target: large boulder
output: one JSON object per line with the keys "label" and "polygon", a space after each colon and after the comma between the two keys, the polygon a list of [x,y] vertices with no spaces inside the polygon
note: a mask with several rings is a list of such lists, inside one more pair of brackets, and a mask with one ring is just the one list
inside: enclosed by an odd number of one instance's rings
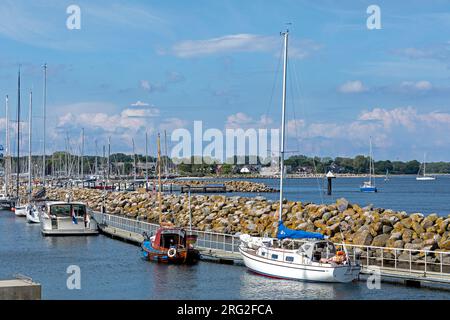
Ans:
{"label": "large boulder", "polygon": [[365,229],[361,231],[359,231],[353,235],[353,244],[360,245],[369,245],[372,243],[373,237],[370,232],[369,230]]}
{"label": "large boulder", "polygon": [[344,212],[348,207],[349,206],[349,202],[344,198],[341,198],[336,200],[336,204],[337,208],[340,212]]}
{"label": "large boulder", "polygon": [[373,239],[373,240],[371,244],[372,246],[383,247],[385,246],[390,236],[387,234],[381,234],[377,236]]}

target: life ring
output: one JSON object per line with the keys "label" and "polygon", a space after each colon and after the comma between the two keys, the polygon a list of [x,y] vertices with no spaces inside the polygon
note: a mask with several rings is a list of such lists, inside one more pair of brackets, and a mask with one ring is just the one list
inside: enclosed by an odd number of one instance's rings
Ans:
{"label": "life ring", "polygon": [[176,256],[177,252],[175,248],[170,248],[168,251],[167,256],[168,254],[168,257],[172,258]]}

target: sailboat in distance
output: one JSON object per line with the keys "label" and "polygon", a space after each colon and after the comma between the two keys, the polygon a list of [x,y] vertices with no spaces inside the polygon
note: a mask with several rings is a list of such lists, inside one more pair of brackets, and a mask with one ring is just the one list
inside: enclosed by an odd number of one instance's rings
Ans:
{"label": "sailboat in distance", "polygon": [[[419,168],[418,175],[417,173],[416,180],[419,181],[431,181],[436,180],[436,177],[428,175],[426,175],[426,154],[424,154],[424,160],[420,167]],[[423,166],[423,171],[422,175],[420,175],[421,169]]]}
{"label": "sailboat in distance", "polygon": [[288,31],[282,33],[284,40],[284,66],[282,111],[280,157],[280,193],[277,238],[255,237],[248,234],[241,235],[239,249],[246,267],[252,272],[266,276],[284,279],[325,282],[349,282],[357,278],[360,271],[360,265],[352,262],[343,244],[344,251],[337,250],[334,244],[325,238],[323,234],[290,229],[285,226],[282,219],[283,205],[283,192],[284,166],[286,91],[288,48]]}
{"label": "sailboat in distance", "polygon": [[373,177],[374,173],[374,164],[372,152],[372,141],[370,137],[370,142],[369,161],[369,180],[362,183],[364,184],[360,186],[360,191],[368,193],[368,192],[373,193],[378,191],[376,186],[375,185],[375,178]]}

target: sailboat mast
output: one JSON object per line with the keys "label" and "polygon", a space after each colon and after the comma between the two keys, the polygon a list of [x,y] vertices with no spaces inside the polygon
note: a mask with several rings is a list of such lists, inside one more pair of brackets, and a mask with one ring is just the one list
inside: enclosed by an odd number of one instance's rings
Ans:
{"label": "sailboat mast", "polygon": [[370,147],[369,154],[369,179],[371,186],[372,184],[372,169],[373,171],[372,164],[372,139],[370,136],[369,143]]}
{"label": "sailboat mast", "polygon": [[17,200],[19,197],[19,188],[20,182],[19,184],[20,172],[20,76],[21,76],[20,72],[20,68],[19,66],[18,79],[18,98],[17,119],[17,162],[16,166],[17,171],[16,176],[17,177],[16,184],[16,194]]}
{"label": "sailboat mast", "polygon": [[162,208],[161,186],[161,153],[160,138],[160,134],[158,133],[157,143],[158,163],[158,197],[159,217],[159,223],[161,226],[162,218]]}
{"label": "sailboat mast", "polygon": [[280,160],[280,188],[279,219],[280,223],[282,220],[283,198],[283,191],[284,169],[284,165],[285,143],[285,119],[286,101],[287,79],[287,74],[288,52],[288,40],[289,30],[285,30],[287,31],[281,34],[284,36],[284,53],[283,76],[283,89],[282,108],[281,131]]}
{"label": "sailboat mast", "polygon": [[426,176],[426,152],[424,155],[424,162],[423,163],[424,167],[423,176]]}
{"label": "sailboat mast", "polygon": [[6,156],[5,163],[5,194],[9,196],[9,185],[10,165],[10,147],[9,126],[9,98],[7,94],[5,104],[6,111],[5,109],[6,115],[6,135],[5,152]]}
{"label": "sailboat mast", "polygon": [[32,113],[33,95],[32,91],[30,91],[29,112],[29,117],[28,142],[28,188],[29,200],[31,200],[32,188],[32,138],[31,140],[32,132]]}
{"label": "sailboat mast", "polygon": [[81,139],[81,176],[83,187],[84,187],[84,154],[84,128],[82,128]]}
{"label": "sailboat mast", "polygon": [[133,137],[132,139],[133,155],[133,168],[134,166],[133,172],[134,182],[136,182],[137,176],[136,159],[135,146],[135,142]]}
{"label": "sailboat mast", "polygon": [[145,169],[146,167],[145,172],[146,186],[145,188],[147,192],[148,188],[148,133],[146,130],[145,137]]}
{"label": "sailboat mast", "polygon": [[44,78],[43,93],[43,158],[42,173],[43,185],[45,188],[46,180],[46,119],[47,89],[47,64],[44,64],[43,67]]}

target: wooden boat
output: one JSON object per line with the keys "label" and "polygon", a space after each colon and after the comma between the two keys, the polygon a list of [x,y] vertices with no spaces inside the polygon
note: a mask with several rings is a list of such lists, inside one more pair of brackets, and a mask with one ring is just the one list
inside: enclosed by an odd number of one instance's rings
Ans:
{"label": "wooden boat", "polygon": [[158,184],[159,188],[158,193],[159,221],[160,226],[152,237],[150,237],[144,232],[144,240],[141,245],[143,258],[149,261],[176,264],[195,264],[199,259],[199,251],[194,248],[197,239],[196,235],[189,234],[184,228],[174,226],[171,222],[163,222],[161,204],[162,203],[161,194],[162,185],[161,182],[161,162],[160,141],[160,137],[158,133],[157,147],[158,145]]}
{"label": "wooden boat", "polygon": [[148,238],[141,244],[142,252],[142,256],[145,260],[164,263],[177,264],[195,264],[199,259],[199,251],[194,248],[197,236],[193,235],[189,235],[185,229],[176,227],[165,226],[158,229],[155,235],[150,238]]}

